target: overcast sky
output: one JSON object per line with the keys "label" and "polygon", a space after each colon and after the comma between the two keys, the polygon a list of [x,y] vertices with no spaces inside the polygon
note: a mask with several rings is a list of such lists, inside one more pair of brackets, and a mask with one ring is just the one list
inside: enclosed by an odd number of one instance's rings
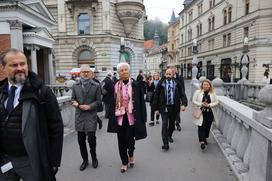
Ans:
{"label": "overcast sky", "polygon": [[177,18],[179,12],[183,9],[183,5],[182,5],[184,0],[144,0],[144,4],[146,8],[146,13],[148,17],[149,21],[150,19],[154,19],[157,17],[162,21],[166,23],[168,23],[171,17],[173,9]]}

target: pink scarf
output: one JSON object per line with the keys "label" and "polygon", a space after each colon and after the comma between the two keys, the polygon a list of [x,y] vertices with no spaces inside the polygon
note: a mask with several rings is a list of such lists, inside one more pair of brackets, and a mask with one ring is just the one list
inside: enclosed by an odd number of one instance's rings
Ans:
{"label": "pink scarf", "polygon": [[[115,115],[117,116],[121,116],[125,114],[126,113],[125,108],[123,97],[123,90],[124,86],[122,80],[120,80],[116,83],[115,88],[115,92],[117,96],[116,98]],[[133,109],[132,96],[132,89],[131,80],[130,78],[128,84],[127,82],[128,90],[128,100],[129,98],[128,107],[128,113],[132,114]]]}

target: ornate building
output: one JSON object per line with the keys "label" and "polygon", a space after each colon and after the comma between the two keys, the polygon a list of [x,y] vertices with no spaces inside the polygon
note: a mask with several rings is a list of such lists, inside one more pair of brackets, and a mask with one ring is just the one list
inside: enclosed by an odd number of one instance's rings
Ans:
{"label": "ornate building", "polygon": [[[179,34],[180,39],[178,47],[180,64],[184,67],[184,73],[185,77],[190,77],[191,73],[192,51],[192,40],[197,38],[198,50],[198,66],[200,75],[204,75],[208,78],[212,79],[215,77],[223,78],[228,77],[233,81],[240,79],[240,71],[242,60],[244,42],[244,38],[248,36],[248,42],[249,70],[248,79],[252,82],[261,82],[265,69],[272,68],[272,8],[272,0],[206,0],[184,0],[184,9],[179,13],[180,17]],[[272,73],[270,69],[270,76]]]}
{"label": "ornate building", "polygon": [[82,64],[88,64],[96,69],[98,78],[100,79],[104,77],[108,71],[116,71],[116,66],[121,60],[130,63],[132,76],[136,77],[139,69],[143,69],[143,44],[144,40],[143,33],[143,24],[145,20],[145,8],[143,4],[143,0],[44,0],[46,5],[57,21],[57,25],[51,28],[51,32],[56,40],[54,46],[54,58],[56,65],[56,71],[57,75],[69,75],[69,71],[73,68],[78,67]]}
{"label": "ornate building", "polygon": [[[5,0],[0,2],[0,53],[5,50],[9,48],[14,48],[22,50],[26,54],[28,61],[29,69],[37,73],[43,79],[45,83],[55,83],[53,64],[52,48],[53,46],[54,40],[48,29],[55,25],[55,20],[41,0]],[[2,71],[0,71],[0,80],[3,78]]]}

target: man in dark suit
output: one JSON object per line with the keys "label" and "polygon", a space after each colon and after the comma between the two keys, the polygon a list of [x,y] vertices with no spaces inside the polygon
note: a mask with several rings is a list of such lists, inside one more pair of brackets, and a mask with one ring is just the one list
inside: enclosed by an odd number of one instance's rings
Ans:
{"label": "man in dark suit", "polygon": [[162,120],[162,136],[163,144],[162,149],[167,150],[169,149],[169,142],[172,143],[173,141],[172,135],[175,128],[175,122],[176,116],[180,109],[184,112],[187,105],[187,98],[185,93],[180,84],[177,80],[173,78],[173,73],[171,69],[167,69],[165,75],[165,79],[162,79],[158,84],[156,88],[153,105],[154,103],[154,108],[156,111],[156,115],[161,114]]}
{"label": "man in dark suit", "polygon": [[[176,66],[172,66],[171,69],[173,74],[173,78],[180,83],[181,87],[185,93],[185,91],[184,78],[177,73],[177,69]],[[181,131],[181,127],[180,125],[181,121],[180,114],[180,110],[178,110],[175,121],[175,125],[177,130],[180,131]]]}
{"label": "man in dark suit", "polygon": [[102,100],[105,106],[105,118],[109,118],[109,110],[110,102],[111,104],[114,100],[114,83],[112,79],[112,73],[110,72],[109,71],[106,77],[102,82],[101,85],[102,93],[103,97]]}
{"label": "man in dark suit", "polygon": [[62,152],[63,138],[63,124],[57,100],[51,89],[43,84],[39,79],[35,73],[28,71],[27,59],[22,51],[15,49],[9,49],[0,55],[0,60],[5,74],[7,78],[0,82],[0,166],[2,170],[0,173],[0,181],[18,181],[22,179],[25,181],[55,181],[55,175],[60,165]]}
{"label": "man in dark suit", "polygon": [[90,151],[92,159],[92,164],[93,168],[98,168],[98,162],[96,152],[96,136],[95,136],[97,125],[97,111],[102,107],[101,94],[101,90],[100,85],[91,79],[92,74],[90,69],[88,65],[82,65],[80,69],[80,75],[81,77],[80,82],[75,85],[72,90],[72,106],[76,107],[75,120],[75,129],[78,134],[78,142],[80,149],[80,151],[83,161],[80,167],[80,171],[85,170],[89,163],[88,158],[88,154],[86,144],[86,136],[87,138],[90,147]]}

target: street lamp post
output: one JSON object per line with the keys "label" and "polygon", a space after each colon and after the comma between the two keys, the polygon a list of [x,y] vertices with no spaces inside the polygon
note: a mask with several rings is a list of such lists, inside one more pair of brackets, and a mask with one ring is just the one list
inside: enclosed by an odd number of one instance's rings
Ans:
{"label": "street lamp post", "polygon": [[247,88],[244,84],[248,83],[249,81],[247,80],[248,68],[247,66],[249,62],[249,58],[248,53],[249,52],[248,45],[248,39],[246,36],[244,39],[243,45],[243,49],[242,54],[243,52],[241,63],[242,67],[241,69],[242,79],[238,81],[238,84],[240,84],[240,87],[237,87],[236,91],[236,99],[239,100],[243,100],[247,99]]}
{"label": "street lamp post", "polygon": [[191,89],[191,101],[194,94],[195,90],[199,89],[199,80],[197,78],[198,69],[197,66],[198,62],[197,55],[198,52],[197,47],[197,41],[198,40],[194,39],[192,45],[193,43],[193,49],[192,54],[193,52],[192,66],[193,64],[192,73]]}

